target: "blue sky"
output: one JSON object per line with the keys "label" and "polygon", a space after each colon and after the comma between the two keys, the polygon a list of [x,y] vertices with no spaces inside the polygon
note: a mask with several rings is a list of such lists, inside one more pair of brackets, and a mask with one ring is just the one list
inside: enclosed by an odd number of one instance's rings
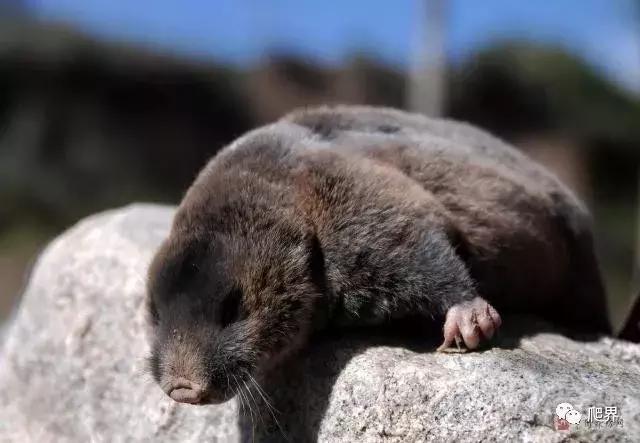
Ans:
{"label": "blue sky", "polygon": [[[253,63],[272,50],[288,50],[327,63],[338,63],[355,50],[371,53],[401,68],[408,67],[422,11],[420,0],[346,0],[340,1],[292,0],[29,0],[34,12],[43,18],[71,22],[96,35],[115,39],[132,41],[186,54],[238,64]],[[450,0],[447,17],[448,28],[446,37],[447,55],[452,61],[459,61],[490,42],[507,38],[517,38],[560,45],[580,56],[622,86],[640,93],[640,12],[634,10],[631,0],[554,0],[537,2],[514,0]]]}

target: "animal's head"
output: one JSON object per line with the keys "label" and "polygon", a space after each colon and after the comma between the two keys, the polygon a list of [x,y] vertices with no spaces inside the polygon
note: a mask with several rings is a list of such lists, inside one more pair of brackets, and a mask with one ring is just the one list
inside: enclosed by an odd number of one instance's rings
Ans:
{"label": "animal's head", "polygon": [[292,218],[268,212],[258,213],[259,209],[239,199],[234,202],[228,200],[208,205],[206,210],[192,206],[180,209],[171,232],[155,256],[149,271],[147,295],[147,303],[152,332],[150,366],[153,377],[170,397],[179,402],[203,404],[225,401],[254,379],[257,372],[273,364],[304,341],[309,329],[314,304],[320,291],[316,277],[321,262],[317,246],[300,224]]}

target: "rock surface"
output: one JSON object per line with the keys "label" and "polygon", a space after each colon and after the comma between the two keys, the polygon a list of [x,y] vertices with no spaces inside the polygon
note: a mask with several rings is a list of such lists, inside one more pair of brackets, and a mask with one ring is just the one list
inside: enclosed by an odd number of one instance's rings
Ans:
{"label": "rock surface", "polygon": [[168,231],[173,212],[171,208],[142,205],[105,213],[86,219],[52,242],[43,253],[36,265],[20,307],[3,345],[0,372],[0,441],[40,442],[59,441],[225,441],[238,437],[235,404],[199,408],[178,405],[163,394],[145,371],[147,349],[143,296],[145,269],[155,249]]}
{"label": "rock surface", "polygon": [[[591,342],[577,342],[554,333],[523,334],[537,323],[531,320],[505,318],[505,330],[494,348],[466,355],[432,353],[436,341],[425,341],[421,346],[363,333],[341,337],[325,337],[262,383],[277,411],[277,425],[266,409],[255,411],[260,396],[247,394],[246,401],[253,404],[253,414],[240,408],[235,400],[219,406],[197,407],[177,404],[166,397],[143,370],[147,347],[142,299],[146,266],[162,238],[167,234],[173,208],[147,205],[136,205],[87,218],[51,243],[39,259],[19,309],[3,343],[0,358],[0,441],[279,441],[286,435],[289,441],[469,441],[486,440],[509,441],[640,441],[640,346],[606,338]],[[570,402],[582,415],[582,421],[567,431],[556,431],[552,425],[557,403]],[[590,407],[615,407],[622,422],[613,426],[589,427],[586,423]]]}

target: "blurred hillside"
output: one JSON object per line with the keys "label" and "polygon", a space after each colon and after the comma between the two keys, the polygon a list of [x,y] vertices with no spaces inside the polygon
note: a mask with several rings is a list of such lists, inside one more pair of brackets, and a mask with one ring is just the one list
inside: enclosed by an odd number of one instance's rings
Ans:
{"label": "blurred hillside", "polygon": [[[404,107],[406,74],[357,54],[340,67],[322,66],[280,53],[246,70],[174,57],[124,45],[98,41],[65,27],[16,20],[0,24],[0,202],[0,304],[19,290],[22,270],[35,249],[51,236],[84,215],[137,200],[176,202],[208,157],[243,132],[259,124],[272,120],[295,107],[325,103],[359,103]],[[489,48],[459,65],[448,67],[447,114],[454,118],[470,121],[520,145],[560,174],[595,208],[601,248],[615,293],[626,295],[632,261],[638,162],[640,155],[640,100],[612,86],[588,66],[557,48],[507,44]]]}

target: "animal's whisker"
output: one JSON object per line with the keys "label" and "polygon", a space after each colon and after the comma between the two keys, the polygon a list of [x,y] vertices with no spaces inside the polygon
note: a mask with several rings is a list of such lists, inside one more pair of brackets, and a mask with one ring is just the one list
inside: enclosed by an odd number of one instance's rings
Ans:
{"label": "animal's whisker", "polygon": [[238,395],[241,400],[241,405],[243,405],[243,409],[245,412],[248,408],[251,423],[252,440],[253,440],[255,428],[255,424],[253,416],[253,411],[249,402],[238,381],[236,376],[233,374],[231,374],[236,384],[238,389],[237,391]]}
{"label": "animal's whisker", "polygon": [[247,384],[246,380],[242,379],[241,380],[245,388],[245,391],[253,402],[254,405],[256,409],[256,414],[261,423],[264,424],[264,419],[261,412],[260,407],[249,387]]}
{"label": "animal's whisker", "polygon": [[280,413],[272,404],[268,399],[268,395],[267,394],[260,385],[251,374],[247,371],[244,372],[248,377],[253,386],[255,386],[258,393],[262,398],[267,409],[271,415],[275,423],[283,437],[287,441],[289,441],[281,426],[279,421],[276,415]]}
{"label": "animal's whisker", "polygon": [[255,379],[249,372],[245,372],[254,386],[265,403],[270,409],[272,411],[274,411],[280,413],[280,411],[276,409],[268,399],[268,395],[263,389],[260,385]]}

